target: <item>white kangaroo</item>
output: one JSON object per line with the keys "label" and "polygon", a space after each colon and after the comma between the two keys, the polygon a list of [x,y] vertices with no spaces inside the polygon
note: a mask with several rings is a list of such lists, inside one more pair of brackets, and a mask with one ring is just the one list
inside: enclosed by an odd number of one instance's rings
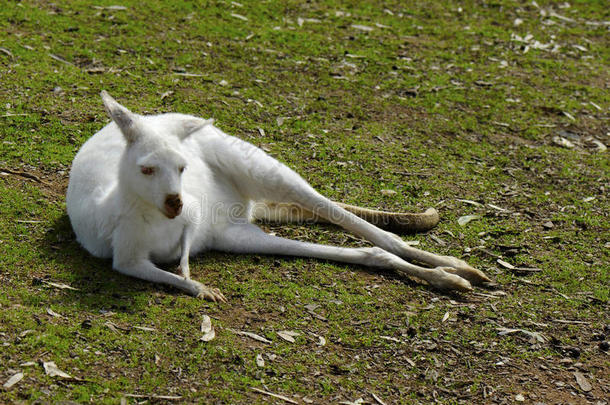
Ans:
{"label": "white kangaroo", "polygon": [[[433,227],[438,221],[436,210],[429,210],[423,214],[393,214],[338,204],[319,194],[299,175],[255,146],[224,133],[213,125],[213,121],[176,113],[144,116],[133,113],[118,103],[103,90],[101,96],[106,109],[113,121],[86,142],[76,156],[72,166],[66,200],[68,213],[78,241],[94,256],[113,259],[113,267],[123,274],[176,287],[192,295],[214,301],[227,301],[219,290],[190,279],[189,256],[211,249],[235,253],[272,254],[311,257],[393,270],[403,275],[417,277],[440,289],[470,290],[472,284],[490,281],[485,275],[458,258],[437,255],[413,248],[393,233],[383,230],[359,217],[397,228],[402,224],[417,229]],[[311,219],[332,222],[368,240],[378,247],[364,248],[333,247],[285,239],[267,234],[250,221],[254,219],[289,221]],[[174,261],[180,259],[181,276],[158,268],[154,263]],[[402,258],[433,266],[428,268],[409,263]]]}

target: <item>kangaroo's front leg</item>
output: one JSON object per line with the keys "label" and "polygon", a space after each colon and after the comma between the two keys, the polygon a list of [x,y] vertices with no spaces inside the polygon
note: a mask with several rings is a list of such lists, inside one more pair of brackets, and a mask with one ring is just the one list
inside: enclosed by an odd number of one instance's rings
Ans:
{"label": "kangaroo's front leg", "polygon": [[[220,301],[226,302],[224,295],[216,288],[211,288],[197,281],[165,271],[157,267],[148,259],[147,255],[128,243],[124,244],[118,244],[121,238],[115,238],[113,242],[115,249],[113,259],[113,268],[123,274],[155,283],[165,284],[179,289],[193,296],[216,302]],[[188,261],[188,252],[187,254],[187,263]]]}
{"label": "kangaroo's front leg", "polygon": [[194,226],[187,224],[184,229],[181,238],[181,251],[180,268],[182,275],[185,279],[190,279],[189,257],[194,231]]}

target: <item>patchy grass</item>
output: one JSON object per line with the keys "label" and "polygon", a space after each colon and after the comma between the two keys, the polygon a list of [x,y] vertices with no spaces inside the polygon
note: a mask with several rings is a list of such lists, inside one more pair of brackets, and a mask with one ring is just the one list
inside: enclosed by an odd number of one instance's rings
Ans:
{"label": "patchy grass", "polygon": [[[63,1],[52,3],[35,0],[4,3],[0,12],[0,212],[0,383],[21,371],[24,380],[0,392],[0,402],[62,401],[113,403],[173,396],[184,402],[255,403],[277,401],[252,390],[251,386],[290,397],[300,403],[375,402],[373,393],[387,403],[481,403],[513,401],[520,394],[529,402],[589,403],[609,397],[610,363],[599,342],[610,339],[609,285],[608,154],[597,150],[596,141],[608,145],[609,65],[608,9],[602,1],[548,2],[332,2],[147,2],[123,1],[126,10],[112,9],[113,1]],[[222,129],[265,148],[305,176],[318,190],[339,201],[397,210],[420,210],[435,205],[441,212],[441,225],[429,234],[410,236],[427,249],[466,258],[497,280],[498,290],[480,290],[468,295],[446,295],[387,273],[316,260],[209,253],[192,263],[193,276],[223,290],[230,303],[212,304],[114,273],[109,262],[92,258],[76,244],[65,212],[64,197],[70,162],[81,144],[107,122],[98,93],[104,88],[137,113],[177,111],[215,118]],[[265,227],[278,235],[355,246],[365,243],[328,226]],[[201,315],[211,315],[218,335],[209,343],[199,341]],[[50,361],[82,382],[47,377],[40,363]],[[273,341],[268,345],[236,334],[232,330],[250,331]],[[520,273],[502,267],[496,259],[540,271]],[[542,341],[517,331],[499,336],[498,327],[541,333]],[[276,333],[285,329],[302,333],[292,344]],[[581,372],[593,387],[585,393],[573,373]],[[461,227],[456,218],[475,213],[482,217]],[[559,135],[576,144],[569,150],[552,142]],[[66,284],[77,290],[55,288],[51,283]],[[262,354],[266,365],[256,366],[256,355]],[[382,189],[396,190],[395,196],[383,196]]]}

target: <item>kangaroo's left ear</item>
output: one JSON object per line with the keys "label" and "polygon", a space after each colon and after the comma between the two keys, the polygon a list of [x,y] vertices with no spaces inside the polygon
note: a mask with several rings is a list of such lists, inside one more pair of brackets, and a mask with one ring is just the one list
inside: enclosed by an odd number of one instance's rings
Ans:
{"label": "kangaroo's left ear", "polygon": [[118,126],[128,143],[131,144],[135,142],[141,135],[138,127],[139,117],[120,104],[104,90],[100,94],[106,110],[111,118]]}
{"label": "kangaroo's left ear", "polygon": [[212,119],[205,119],[194,117],[189,117],[184,119],[181,123],[181,128],[179,128],[177,135],[182,141],[192,134],[202,128],[208,125],[212,125],[215,121]]}

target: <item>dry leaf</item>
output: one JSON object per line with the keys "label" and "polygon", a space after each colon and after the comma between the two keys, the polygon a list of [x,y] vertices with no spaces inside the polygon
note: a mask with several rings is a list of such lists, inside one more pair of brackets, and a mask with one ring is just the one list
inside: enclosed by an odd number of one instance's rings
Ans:
{"label": "dry leaf", "polygon": [[291,343],[295,343],[295,341],[294,337],[300,336],[300,333],[292,331],[290,331],[284,330],[286,331],[281,331],[277,332],[278,336],[279,336],[283,339]]}
{"label": "dry leaf", "polygon": [[542,334],[538,332],[534,332],[522,329],[514,329],[501,327],[496,329],[499,335],[503,336],[504,335],[508,335],[517,333],[521,333],[529,337],[531,342],[544,343],[546,340]]}
{"label": "dry leaf", "polygon": [[60,283],[50,282],[42,280],[44,281],[42,282],[50,286],[61,289],[68,289],[76,291],[78,291],[78,289],[70,286],[66,284]]}
{"label": "dry leaf", "polygon": [[259,335],[249,332],[245,331],[241,331],[232,329],[227,329],[229,330],[236,334],[252,338],[252,339],[265,343],[270,344],[273,343],[269,340]]}
{"label": "dry leaf", "polygon": [[211,319],[208,315],[203,315],[202,319],[201,328],[201,332],[203,333],[207,333],[211,331],[212,330],[212,326]]}
{"label": "dry leaf", "polygon": [[556,145],[561,146],[567,148],[574,148],[575,145],[570,141],[565,138],[559,136],[555,136],[552,140]]}
{"label": "dry leaf", "polygon": [[492,208],[501,212],[509,212],[509,210],[502,208],[493,204],[486,204],[491,208]]}
{"label": "dry leaf", "polygon": [[258,367],[264,367],[265,363],[262,354],[258,353],[255,360]]}
{"label": "dry leaf", "polygon": [[49,308],[48,307],[46,312],[50,315],[54,317],[61,318],[65,318],[64,316],[60,314],[53,311],[53,310]]}
{"label": "dry leaf", "polygon": [[23,379],[24,375],[23,373],[19,372],[10,377],[3,385],[4,390],[5,389],[9,389]]}
{"label": "dry leaf", "polygon": [[156,331],[156,329],[154,328],[142,326],[134,326],[134,329],[138,329],[140,330],[152,332]]}
{"label": "dry leaf", "polygon": [[242,15],[235,13],[231,13],[231,16],[235,18],[239,19],[243,21],[248,21],[248,18]]}
{"label": "dry leaf", "polygon": [[467,216],[462,216],[458,218],[458,223],[460,226],[464,226],[465,225],[473,220],[475,220],[481,218],[481,216],[479,215],[465,215]]}
{"label": "dry leaf", "polygon": [[598,140],[593,138],[591,141],[596,146],[596,150],[599,152],[605,152],[607,149],[606,145],[601,142]]}
{"label": "dry leaf", "polygon": [[565,111],[563,111],[563,114],[568,118],[573,121],[576,121],[576,119],[569,113]]}
{"label": "dry leaf", "polygon": [[106,10],[115,11],[122,11],[127,10],[127,7],[118,5],[112,5],[110,6],[93,6],[93,8],[101,10],[106,9]]}
{"label": "dry leaf", "polygon": [[203,315],[202,320],[201,327],[201,331],[203,335],[200,339],[201,341],[208,342],[214,339],[215,337],[215,331],[213,327],[211,322],[211,318],[207,315]]}
{"label": "dry leaf", "polygon": [[12,51],[11,53],[8,49],[1,47],[0,48],[0,52],[1,52],[7,55],[12,58],[14,57],[12,53]]}
{"label": "dry leaf", "polygon": [[322,336],[318,336],[319,342],[318,340],[318,345],[321,346],[325,346],[326,344],[326,339]]}
{"label": "dry leaf", "polygon": [[43,366],[46,374],[51,377],[59,377],[67,379],[72,379],[74,378],[70,375],[58,369],[58,368],[54,362],[43,362]]}
{"label": "dry leaf", "polygon": [[458,201],[472,205],[479,207],[481,207],[484,205],[482,204],[471,200],[463,199],[457,199],[457,201]]}
{"label": "dry leaf", "polygon": [[381,189],[381,194],[385,196],[393,196],[397,194],[397,192],[393,190],[387,189],[383,189],[382,191]]}
{"label": "dry leaf", "polygon": [[447,321],[448,320],[450,316],[450,312],[446,312],[443,317],[441,322],[443,322],[443,323]]}
{"label": "dry leaf", "polygon": [[351,27],[356,29],[359,30],[367,32],[373,31],[373,28],[369,26],[362,25],[356,24],[352,24]]}
{"label": "dry leaf", "polygon": [[497,259],[497,263],[506,268],[511,270],[516,269],[514,268],[516,267],[511,264],[500,259]]}
{"label": "dry leaf", "polygon": [[582,391],[587,392],[591,391],[592,390],[592,386],[583,374],[579,372],[574,372],[574,375],[578,384]]}
{"label": "dry leaf", "polygon": [[215,337],[215,330],[212,328],[210,331],[205,333],[200,339],[201,341],[208,342],[214,339]]}
{"label": "dry leaf", "polygon": [[106,326],[114,332],[120,333],[118,332],[122,331],[125,332],[129,332],[130,329],[128,328],[122,327],[118,325],[117,325],[110,321],[107,321],[103,324]]}

